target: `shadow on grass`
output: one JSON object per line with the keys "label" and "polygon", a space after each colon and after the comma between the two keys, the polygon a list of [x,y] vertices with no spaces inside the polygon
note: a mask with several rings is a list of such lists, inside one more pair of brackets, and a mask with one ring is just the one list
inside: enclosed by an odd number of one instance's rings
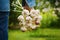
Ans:
{"label": "shadow on grass", "polygon": [[60,40],[60,36],[56,35],[30,35],[30,37],[35,38],[45,38],[47,40]]}

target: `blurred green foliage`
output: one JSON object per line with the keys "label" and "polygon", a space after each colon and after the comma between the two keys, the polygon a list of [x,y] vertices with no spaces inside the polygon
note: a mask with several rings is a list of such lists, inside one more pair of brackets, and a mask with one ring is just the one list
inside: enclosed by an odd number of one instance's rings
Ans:
{"label": "blurred green foliage", "polygon": [[[58,18],[56,14],[51,14],[51,12],[45,12],[47,13],[42,14],[44,13],[41,14],[43,18],[41,22],[41,27],[46,27],[44,28],[48,27],[51,27],[52,26],[51,23],[56,22],[57,22]],[[55,23],[54,25],[56,25]]]}

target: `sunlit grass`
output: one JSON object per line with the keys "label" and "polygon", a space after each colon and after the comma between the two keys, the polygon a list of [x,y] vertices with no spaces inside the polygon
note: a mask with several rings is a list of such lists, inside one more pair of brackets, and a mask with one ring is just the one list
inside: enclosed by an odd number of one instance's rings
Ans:
{"label": "sunlit grass", "polygon": [[9,35],[8,33],[9,37],[9,40],[60,40],[60,29],[52,29],[46,28],[42,29],[42,28],[36,31],[26,32],[22,32],[19,30],[9,30]]}

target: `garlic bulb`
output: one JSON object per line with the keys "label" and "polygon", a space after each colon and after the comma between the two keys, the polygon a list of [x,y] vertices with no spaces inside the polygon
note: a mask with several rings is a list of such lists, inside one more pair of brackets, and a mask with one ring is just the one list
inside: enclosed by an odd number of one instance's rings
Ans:
{"label": "garlic bulb", "polygon": [[32,29],[32,30],[36,29],[41,22],[40,21],[42,20],[42,16],[40,15],[40,11],[38,10],[32,9],[29,13],[29,11],[25,9],[22,11],[22,15],[18,16],[19,24],[21,31],[25,32],[26,31]]}
{"label": "garlic bulb", "polygon": [[26,30],[27,32],[27,28],[25,27],[21,27],[21,31],[25,32]]}

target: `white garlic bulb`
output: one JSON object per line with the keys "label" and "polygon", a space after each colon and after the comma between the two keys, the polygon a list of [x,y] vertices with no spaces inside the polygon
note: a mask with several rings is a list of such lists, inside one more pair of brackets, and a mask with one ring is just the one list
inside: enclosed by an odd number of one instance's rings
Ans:
{"label": "white garlic bulb", "polygon": [[21,27],[21,29],[20,27],[21,31],[25,32],[26,30],[27,32],[27,28],[25,27]]}

